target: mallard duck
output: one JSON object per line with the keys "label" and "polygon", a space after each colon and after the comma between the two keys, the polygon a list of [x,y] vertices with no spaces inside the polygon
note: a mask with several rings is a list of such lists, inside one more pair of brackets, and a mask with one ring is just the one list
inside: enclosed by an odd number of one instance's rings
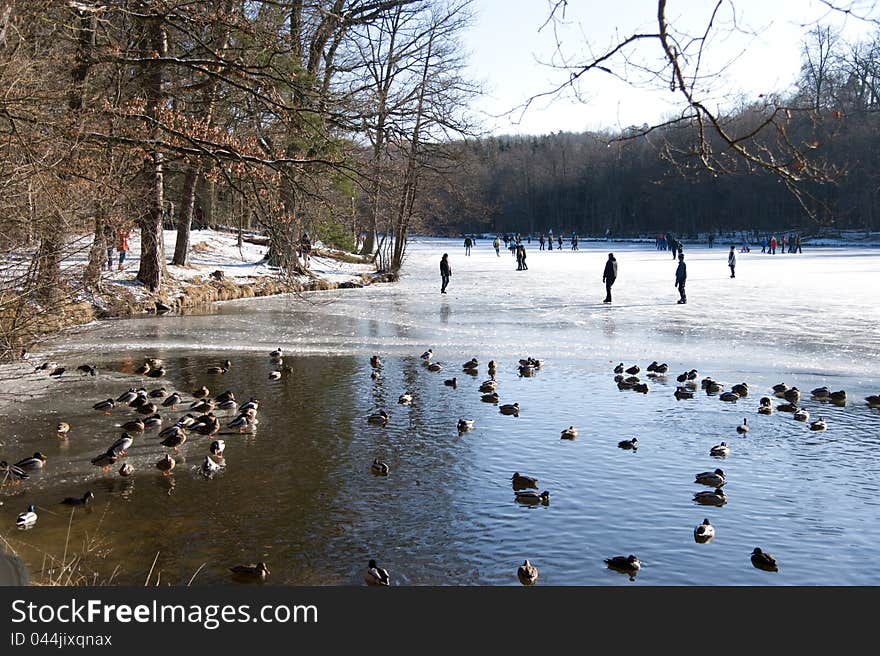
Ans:
{"label": "mallard duck", "polygon": [[95,496],[92,491],[88,491],[81,497],[65,497],[59,504],[71,506],[78,506],[89,505],[94,500]]}
{"label": "mallard duck", "polygon": [[62,439],[67,439],[70,428],[69,424],[66,422],[59,422],[56,427],[56,433],[58,437]]}
{"label": "mallard duck", "polygon": [[811,390],[811,395],[813,399],[818,400],[828,400],[831,392],[827,386],[824,386]]}
{"label": "mallard duck", "polygon": [[838,405],[846,405],[847,396],[844,390],[830,392],[829,399],[833,404]]}
{"label": "mallard duck", "polygon": [[800,390],[796,387],[792,387],[784,392],[783,396],[786,400],[795,405],[799,402],[800,398]]}
{"label": "mallard duck", "polygon": [[382,586],[390,586],[390,578],[388,572],[384,569],[378,566],[375,559],[370,559],[364,577],[365,582],[369,585]]}
{"label": "mallard duck", "polygon": [[532,505],[540,504],[549,505],[549,492],[545,490],[539,494],[536,490],[521,490],[519,491],[515,491],[515,502]]}
{"label": "mallard duck", "polygon": [[405,405],[409,405],[412,403],[413,397],[409,392],[405,392],[399,396],[398,403]]}
{"label": "mallard duck", "polygon": [[514,472],[511,478],[513,488],[516,490],[520,489],[531,488],[538,489],[538,479],[530,476],[523,475],[518,472]]}
{"label": "mallard duck", "polygon": [[751,554],[751,561],[754,567],[767,571],[778,571],[778,565],[776,559],[771,555],[756,547]]}
{"label": "mallard duck", "polygon": [[520,582],[524,585],[533,585],[536,581],[538,577],[538,571],[536,567],[530,563],[527,558],[517,571],[517,575]]}
{"label": "mallard duck", "polygon": [[196,399],[203,399],[210,396],[210,390],[205,386],[201,386],[203,387],[197,389],[192,392],[192,396]]}
{"label": "mallard duck", "polygon": [[688,399],[692,399],[694,396],[694,392],[684,387],[677,387],[674,393],[674,395],[677,400]]}
{"label": "mallard duck", "polygon": [[374,368],[380,368],[382,363],[381,362],[380,358],[378,355],[374,355],[370,357],[370,365]]}
{"label": "mallard duck", "polygon": [[710,448],[710,455],[717,457],[725,457],[730,454],[730,450],[726,442],[722,441],[721,443]]}
{"label": "mallard duck", "polygon": [[490,360],[487,365],[487,370],[490,377],[494,377],[495,374],[497,370],[497,364],[494,360]]}
{"label": "mallard duck", "polygon": [[238,409],[238,404],[234,399],[230,399],[219,403],[216,406],[217,409],[227,412],[229,414],[234,414]]}
{"label": "mallard duck", "polygon": [[868,406],[872,408],[880,408],[880,395],[871,395],[864,398]]}
{"label": "mallard duck", "polygon": [[151,370],[150,364],[146,361],[142,364],[133,370],[136,375],[144,375],[148,374]]}
{"label": "mallard duck", "polygon": [[500,413],[506,415],[518,416],[519,410],[519,406],[518,402],[511,404],[504,404],[499,407]]}
{"label": "mallard duck", "polygon": [[145,374],[147,377],[154,378],[160,378],[166,375],[167,371],[164,367],[160,366],[160,367],[152,369]]}
{"label": "mallard duck", "polygon": [[793,414],[793,418],[798,421],[805,422],[809,419],[809,414],[806,409],[800,408]]}
{"label": "mallard duck", "polygon": [[270,359],[271,359],[275,360],[283,357],[283,350],[280,346],[276,350],[272,351],[269,355]]}
{"label": "mallard duck", "polygon": [[476,357],[475,357],[470,360],[466,362],[462,365],[463,370],[474,370],[478,369],[479,362]]}
{"label": "mallard duck", "polygon": [[747,418],[743,418],[743,423],[739,425],[736,427],[736,431],[741,434],[744,434],[748,432],[750,428],[747,423]]}
{"label": "mallard duck", "polygon": [[578,435],[577,429],[573,426],[569,426],[568,428],[561,431],[561,439],[576,439]]}
{"label": "mallard duck", "polygon": [[45,455],[38,451],[36,452],[32,456],[24,458],[12,465],[24,471],[39,469],[43,468],[47,459]]}
{"label": "mallard duck", "polygon": [[438,362],[434,362],[430,364],[427,367],[429,371],[434,372],[439,372],[443,370],[443,367],[441,363]]}
{"label": "mallard duck", "polygon": [[457,388],[457,379],[458,378],[454,377],[453,378],[445,380],[444,381],[444,385],[452,388],[455,389]]}
{"label": "mallard duck", "polygon": [[799,408],[795,404],[789,403],[785,403],[783,404],[779,404],[775,409],[779,411],[793,413],[797,412]]}
{"label": "mallard duck", "polygon": [[222,470],[223,468],[218,464],[211,459],[211,457],[206,455],[200,468],[200,472],[207,477],[211,477]]}
{"label": "mallard duck", "polygon": [[530,377],[534,375],[537,369],[532,365],[519,365],[518,372],[521,377]]}
{"label": "mallard duck", "polygon": [[822,417],[819,417],[819,419],[810,423],[810,429],[813,431],[822,431],[826,430],[826,423]]}
{"label": "mallard duck", "polygon": [[240,406],[239,410],[240,414],[246,412],[252,409],[255,411],[259,409],[259,401],[256,397],[251,397],[248,402]]}
{"label": "mallard duck", "polygon": [[211,454],[215,457],[222,458],[225,450],[225,442],[222,440],[214,440],[211,444],[209,449]]}
{"label": "mallard duck", "polygon": [[245,581],[264,581],[270,573],[269,569],[264,562],[259,562],[255,564],[238,565],[228,568],[234,578]]}
{"label": "mallard duck", "polygon": [[92,464],[98,467],[104,472],[108,471],[113,464],[117,461],[117,455],[110,448],[107,451],[91,459],[91,464]]}
{"label": "mallard duck", "polygon": [[177,405],[181,404],[182,397],[179,392],[174,392],[164,399],[162,406],[165,407],[169,407],[173,410],[175,410]]}
{"label": "mallard duck", "polygon": [[474,425],[474,419],[465,419],[459,418],[457,424],[457,428],[460,433],[469,431],[473,429]]}
{"label": "mallard duck", "polygon": [[696,526],[694,530],[694,538],[697,543],[706,543],[715,537],[715,529],[707,518],[705,518],[702,523]]}
{"label": "mallard duck", "polygon": [[[238,428],[240,433],[248,430],[252,430],[256,425],[258,423],[256,417],[256,410],[251,408],[243,412],[239,409],[239,415],[232,420],[227,425],[228,428]],[[219,419],[217,422],[219,426]]]}
{"label": "mallard duck", "polygon": [[713,395],[722,392],[724,388],[722,384],[714,380],[710,380],[706,385],[704,389],[708,395]]}
{"label": "mallard duck", "polygon": [[633,365],[625,370],[625,373],[632,375],[638,374],[641,370],[639,366],[637,365]]}
{"label": "mallard duck", "polygon": [[720,506],[726,504],[726,497],[724,492],[721,488],[717,488],[712,491],[699,491],[694,494],[693,499],[698,503],[705,505],[709,505]]}
{"label": "mallard duck", "polygon": [[118,457],[125,457],[128,449],[132,446],[134,439],[129,433],[125,432],[109,447],[108,452]]}
{"label": "mallard duck", "polygon": [[120,467],[118,474],[123,477],[128,477],[132,475],[134,471],[134,466],[127,462]]}
{"label": "mallard duck", "polygon": [[629,450],[637,450],[638,439],[639,438],[635,437],[630,440],[623,440],[618,443],[618,447],[622,449]]}
{"label": "mallard duck", "polygon": [[635,555],[631,555],[627,556],[616,556],[604,559],[605,564],[611,569],[619,571],[633,575],[639,571],[641,567],[640,561],[638,559]]}
{"label": "mallard duck", "polygon": [[158,407],[157,405],[151,402],[148,402],[138,407],[136,410],[139,414],[146,415],[152,415],[157,413]]}
{"label": "mallard duck", "polygon": [[[203,435],[210,436],[220,431],[222,427],[220,420],[211,412],[201,417],[190,429]],[[238,415],[244,418],[246,426],[250,426],[256,423],[255,414]],[[231,422],[229,427],[232,427]]]}
{"label": "mallard duck", "polygon": [[227,390],[217,395],[214,399],[214,403],[220,404],[229,401],[235,401],[235,396],[233,390]]}
{"label": "mallard duck", "polygon": [[145,389],[138,389],[135,395],[135,398],[128,402],[128,406],[132,408],[137,409],[149,402],[149,400]]}
{"label": "mallard duck", "polygon": [[388,464],[376,458],[372,463],[371,468],[372,473],[378,475],[388,475],[390,470]]}
{"label": "mallard duck", "polygon": [[161,440],[160,444],[173,449],[175,453],[177,453],[181,445],[186,442],[187,438],[185,431],[180,430],[167,436]]}
{"label": "mallard duck", "polygon": [[186,435],[185,430],[182,426],[175,424],[164,429],[159,433],[159,437],[164,440],[165,439],[170,438],[174,441],[181,439],[180,443],[184,442]]}
{"label": "mallard duck", "polygon": [[430,361],[430,360],[433,356],[433,350],[429,347],[420,357],[421,359],[426,361]]}
{"label": "mallard duck", "polygon": [[231,367],[231,361],[227,359],[223,365],[209,367],[206,372],[207,374],[212,375],[222,375],[228,372]]}
{"label": "mallard duck", "polygon": [[731,390],[735,393],[740,397],[748,397],[748,387],[746,383],[739,383],[741,384],[736,384],[732,386]]}
{"label": "mallard duck", "polygon": [[624,371],[624,365],[621,361],[614,369],[613,372],[616,374],[622,374]]}
{"label": "mallard duck", "polygon": [[500,401],[500,397],[498,393],[494,391],[490,392],[491,393],[482,394],[481,401],[492,403],[497,403]]}
{"label": "mallard duck", "polygon": [[150,429],[155,428],[161,426],[162,422],[162,417],[157,413],[153,414],[143,420],[144,425],[145,429]]}
{"label": "mallard duck", "polygon": [[388,413],[384,409],[380,409],[375,412],[371,413],[367,418],[368,423],[376,425],[386,425],[389,419]]}
{"label": "mallard duck", "polygon": [[127,431],[138,432],[143,432],[145,429],[145,424],[143,420],[139,418],[137,418],[124,423],[120,426]]}
{"label": "mallard duck", "polygon": [[34,504],[29,504],[27,511],[20,513],[17,517],[16,526],[20,529],[25,529],[32,528],[35,524],[38,517],[36,513]]}
{"label": "mallard duck", "polygon": [[104,401],[99,402],[93,405],[93,409],[103,412],[104,415],[108,415],[110,414],[109,410],[115,407],[116,403],[112,398],[109,398]]}
{"label": "mallard duck", "polygon": [[717,468],[713,471],[708,471],[697,473],[695,476],[695,482],[712,487],[719,488],[726,482],[723,470]]}
{"label": "mallard duck", "polygon": [[726,402],[732,402],[734,403],[738,401],[740,397],[739,394],[732,391],[728,391],[720,394],[719,397],[720,400]]}
{"label": "mallard duck", "polygon": [[148,397],[151,398],[164,399],[167,395],[167,390],[165,387],[161,387],[148,391]]}
{"label": "mallard duck", "polygon": [[162,471],[165,476],[169,475],[176,465],[176,461],[168,454],[166,454],[155,463],[155,467],[161,471]]}
{"label": "mallard duck", "polygon": [[216,404],[212,401],[207,399],[201,399],[190,404],[190,410],[197,413],[205,414],[214,410]]}
{"label": "mallard duck", "polygon": [[489,393],[495,391],[497,388],[497,382],[493,380],[487,380],[482,382],[478,390],[483,393]]}
{"label": "mallard duck", "polygon": [[790,388],[784,383],[780,383],[772,387],[774,394],[778,397],[782,398],[786,392]]}

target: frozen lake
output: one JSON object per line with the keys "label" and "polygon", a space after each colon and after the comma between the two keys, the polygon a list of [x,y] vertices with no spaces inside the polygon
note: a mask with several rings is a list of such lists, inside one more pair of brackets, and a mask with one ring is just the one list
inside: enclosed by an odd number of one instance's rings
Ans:
{"label": "frozen lake", "polygon": [[[93,489],[95,506],[75,513],[70,542],[78,548],[87,536],[101,535],[103,548],[88,551],[96,569],[122,583],[141,584],[155,557],[163,582],[184,583],[203,565],[195,583],[226,583],[229,565],[266,560],[274,584],[356,584],[369,557],[387,566],[396,584],[517,585],[516,568],[526,557],[539,567],[541,585],[878,585],[880,576],[865,566],[877,543],[880,411],[868,408],[863,397],[880,393],[880,293],[876,291],[880,251],[807,248],[802,255],[740,253],[736,279],[729,279],[726,248],[686,248],[688,305],[676,305],[673,256],[647,245],[581,242],[581,250],[539,251],[535,241],[527,245],[529,271],[518,272],[512,255],[481,239],[468,257],[460,240],[414,240],[399,284],[223,303],[199,313],[102,322],[48,346],[44,355],[69,367],[96,361],[101,374],[94,379],[65,374],[47,395],[7,405],[1,457],[12,462],[39,450],[49,457],[45,468],[20,486],[0,488],[0,535],[24,557],[38,581],[45,554],[61,554],[70,516],[57,501]],[[101,472],[88,461],[112,443],[134,411],[117,407],[109,418],[91,409],[93,403],[141,385],[189,393],[201,385],[261,399],[258,430],[248,435],[227,434],[227,470],[210,481],[188,471],[203,460],[210,438],[191,435],[170,478],[152,466],[165,450],[153,430],[137,437],[127,459],[137,468],[132,478]],[[814,432],[785,412],[757,415],[758,399],[780,381],[800,388],[811,420],[824,416],[828,431]],[[675,400],[676,375],[692,368],[725,384],[749,383],[750,396],[728,404],[698,389],[692,400]],[[693,501],[695,473],[718,468],[726,472],[726,506],[701,506]],[[549,506],[515,504],[509,477],[516,471],[536,477],[552,497]],[[493,358],[501,404],[519,402],[520,416],[504,416],[477,391]],[[639,365],[649,394],[618,390],[612,369],[619,362]],[[603,558],[634,553],[644,564],[635,581],[605,568]],[[609,250],[620,262],[613,304],[603,305],[602,270]],[[810,400],[809,390],[824,385],[849,394],[844,408]],[[159,381],[132,373],[145,357],[163,358],[169,374]],[[754,569],[748,556],[756,545],[778,557],[779,573]],[[283,346],[291,374],[270,382],[269,351]],[[39,521],[33,531],[15,531],[15,517],[29,502],[38,505]],[[448,251],[454,272],[446,295],[440,295],[439,258]],[[693,528],[708,517],[718,533],[707,545],[694,543]],[[539,357],[546,363],[532,378],[518,375],[518,358]],[[644,369],[653,359],[670,365],[666,379],[645,378]],[[430,346],[445,370],[430,373],[418,356]],[[385,428],[367,424],[366,415],[381,406],[391,415]],[[373,477],[369,465],[376,456],[389,462],[390,476]],[[732,451],[723,461],[709,456],[709,448],[725,439]],[[454,427],[459,416],[475,420],[474,430],[460,436]],[[221,378],[205,371],[228,358],[234,366]],[[54,427],[61,420],[71,423],[70,439],[59,442]],[[474,356],[480,361],[478,376],[466,375],[460,365]],[[384,360],[380,379],[371,380],[370,355]],[[166,427],[189,407],[189,403],[163,414]],[[623,451],[616,444],[637,435],[639,450]],[[576,441],[558,439],[569,424],[580,429]],[[746,416],[752,430],[743,438],[734,429]],[[405,390],[414,395],[411,407],[396,404]],[[442,383],[455,375],[456,390]]]}

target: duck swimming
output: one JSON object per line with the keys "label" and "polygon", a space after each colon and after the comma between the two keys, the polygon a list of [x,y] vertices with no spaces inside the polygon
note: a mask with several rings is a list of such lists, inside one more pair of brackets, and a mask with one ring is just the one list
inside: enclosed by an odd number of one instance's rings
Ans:
{"label": "duck swimming", "polygon": [[500,406],[499,409],[500,413],[506,415],[518,416],[519,410],[519,406],[518,402],[511,404],[505,404]]}
{"label": "duck swimming", "polygon": [[624,365],[621,361],[614,369],[613,372],[616,374],[622,374],[624,371]]}
{"label": "duck swimming", "polygon": [[798,421],[805,422],[809,419],[809,414],[807,410],[800,408],[793,414],[793,418]]}
{"label": "duck swimming", "polygon": [[531,488],[538,489],[538,479],[530,476],[523,475],[518,472],[514,472],[511,479],[514,490],[520,489]]}
{"label": "duck swimming", "polygon": [[846,404],[847,396],[845,390],[840,390],[829,393],[829,399],[833,404],[841,406]]}
{"label": "duck swimming", "polygon": [[749,431],[749,427],[747,423],[747,418],[744,418],[743,423],[739,425],[738,425],[736,429],[738,433],[743,434],[747,433]]}
{"label": "duck swimming", "polygon": [[370,559],[364,577],[365,582],[369,585],[380,586],[390,586],[390,578],[388,572],[384,569],[378,566],[374,559]]}
{"label": "duck swimming", "polygon": [[774,394],[778,397],[782,398],[788,389],[789,389],[786,383],[780,383],[772,387]]}
{"label": "duck swimming", "polygon": [[748,397],[748,387],[746,383],[741,383],[732,386],[731,390],[735,393],[740,397]]}
{"label": "duck swimming", "polygon": [[486,394],[481,395],[481,400],[485,402],[493,403],[497,403],[500,401],[500,397],[498,393],[494,391]]}
{"label": "duck swimming", "polygon": [[570,439],[568,440],[576,439],[578,435],[578,430],[572,426],[568,427],[568,428],[561,431],[561,439]]}
{"label": "duck swimming", "polygon": [[231,367],[231,361],[227,359],[223,365],[209,367],[206,372],[207,374],[212,375],[222,375],[228,372]]}
{"label": "duck swimming", "polygon": [[62,439],[67,439],[70,428],[69,424],[66,422],[59,422],[56,427],[56,433],[58,437]]}
{"label": "duck swimming", "polygon": [[880,408],[880,395],[871,395],[864,398],[868,406],[872,408]]}
{"label": "duck swimming", "polygon": [[734,403],[738,401],[740,397],[740,395],[732,391],[728,391],[720,394],[719,397],[720,400],[726,402],[732,402]]}
{"label": "duck swimming", "polygon": [[725,484],[725,476],[723,470],[717,468],[713,471],[709,472],[709,471],[697,473],[695,476],[695,482],[700,484],[707,485],[712,487],[719,488]]}
{"label": "duck swimming", "polygon": [[376,458],[373,462],[371,466],[371,470],[373,474],[380,475],[388,475],[390,470],[388,464]]}
{"label": "duck swimming", "polygon": [[132,475],[134,471],[134,467],[129,463],[125,462],[120,468],[118,473],[123,477],[128,477]]}
{"label": "duck swimming", "polygon": [[405,392],[399,396],[398,403],[405,405],[411,405],[413,398],[409,392]]}
{"label": "duck swimming", "polygon": [[257,564],[238,565],[228,568],[234,578],[244,581],[251,581],[260,582],[265,580],[270,573],[266,564],[262,562],[258,562]]}
{"label": "duck swimming", "polygon": [[753,565],[757,568],[762,570],[775,572],[778,571],[778,565],[776,559],[771,555],[756,547],[753,551],[750,558]]}
{"label": "duck swimming", "polygon": [[384,409],[379,409],[379,410],[369,415],[367,418],[368,423],[379,425],[383,426],[387,424],[389,417],[387,413]]}
{"label": "duck swimming", "polygon": [[518,578],[523,585],[533,585],[536,581],[538,577],[538,571],[536,567],[530,563],[527,558],[522,565],[518,567],[517,574]]}
{"label": "duck swimming", "polygon": [[826,430],[826,423],[822,417],[819,417],[819,419],[810,423],[810,429],[813,431],[822,431]]}
{"label": "duck swimming", "polygon": [[21,513],[17,516],[16,525],[19,529],[28,529],[34,526],[38,517],[36,513],[34,504],[29,504],[27,511]]}
{"label": "duck swimming", "polygon": [[536,490],[523,490],[521,491],[515,491],[515,501],[519,503],[531,505],[543,504],[544,505],[549,505],[549,491],[544,491],[539,494]]}
{"label": "duck swimming", "polygon": [[444,385],[450,387],[454,389],[457,387],[457,379],[458,378],[454,377],[453,378],[445,380],[444,381]]}
{"label": "duck swimming", "polygon": [[694,493],[693,499],[698,503],[705,505],[709,505],[720,506],[726,504],[726,497],[724,492],[721,488],[717,488],[713,491],[701,491]]}
{"label": "duck swimming", "polygon": [[725,457],[729,454],[730,450],[726,442],[723,441],[719,444],[712,447],[711,446],[710,453],[711,456],[720,457]]}
{"label": "duck swimming", "polygon": [[639,366],[638,365],[634,365],[624,370],[626,374],[634,375],[638,374],[641,370]]}
{"label": "duck swimming", "polygon": [[635,437],[630,440],[623,440],[618,443],[618,447],[625,450],[637,450],[638,439],[639,438]]}
{"label": "duck swimming", "polygon": [[460,418],[457,423],[457,428],[459,433],[466,432],[472,430],[474,426],[474,419],[464,419]]}
{"label": "duck swimming", "polygon": [[88,505],[94,500],[95,496],[92,491],[88,491],[81,497],[66,497],[60,502],[62,505],[75,506]]}
{"label": "duck swimming", "polygon": [[684,387],[677,387],[674,393],[674,395],[677,400],[688,399],[692,399],[694,396],[694,392]]}
{"label": "duck swimming", "polygon": [[433,350],[429,347],[420,357],[421,359],[429,362],[433,355]]}
{"label": "duck swimming", "polygon": [[818,400],[828,400],[831,392],[827,385],[822,387],[816,388],[811,391],[811,395],[813,399]]}
{"label": "duck swimming", "polygon": [[43,468],[47,458],[45,455],[38,451],[33,454],[33,456],[27,457],[15,463],[13,466],[17,467],[24,471],[39,469]]}
{"label": "duck swimming", "polygon": [[800,398],[800,390],[796,387],[792,387],[784,392],[783,396],[786,400],[795,405],[799,402]]}
{"label": "duck swimming", "polygon": [[428,370],[432,372],[438,372],[443,370],[443,368],[442,364],[438,362],[435,362],[428,365]]}
{"label": "duck swimming", "polygon": [[694,538],[697,543],[705,543],[713,539],[715,535],[715,530],[708,519],[709,518],[705,518],[702,523],[697,526],[694,530]]}
{"label": "duck swimming", "polygon": [[377,355],[372,355],[370,358],[370,363],[371,367],[376,368],[380,368],[382,363],[380,357]]}
{"label": "duck swimming", "polygon": [[640,562],[635,555],[630,555],[628,556],[616,556],[604,559],[605,564],[611,569],[630,574],[632,577],[640,570],[641,566]]}

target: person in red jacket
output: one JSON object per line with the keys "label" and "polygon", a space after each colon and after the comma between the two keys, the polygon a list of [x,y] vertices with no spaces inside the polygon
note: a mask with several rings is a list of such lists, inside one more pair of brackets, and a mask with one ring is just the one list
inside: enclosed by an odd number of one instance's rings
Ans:
{"label": "person in red jacket", "polygon": [[778,242],[774,234],[771,238],[770,243],[770,253],[774,255],[776,250]]}

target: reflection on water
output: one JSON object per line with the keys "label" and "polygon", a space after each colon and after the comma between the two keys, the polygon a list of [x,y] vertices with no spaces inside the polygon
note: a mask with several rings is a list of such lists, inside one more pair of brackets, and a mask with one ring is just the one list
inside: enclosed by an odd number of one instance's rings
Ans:
{"label": "reflection on water", "polygon": [[[541,570],[539,585],[877,585],[880,575],[861,566],[875,552],[880,465],[876,449],[880,412],[861,403],[862,396],[878,393],[876,380],[857,373],[828,376],[821,367],[785,375],[763,360],[745,363],[729,344],[706,344],[698,329],[668,321],[664,330],[677,330],[684,343],[675,348],[663,341],[635,346],[626,309],[601,307],[590,321],[506,290],[464,293],[465,267],[457,269],[458,288],[439,301],[431,263],[398,285],[322,295],[338,302],[314,305],[292,297],[224,304],[214,313],[103,323],[68,340],[55,359],[98,361],[98,378],[71,376],[52,382],[51,395],[9,407],[0,459],[14,461],[41,450],[48,463],[20,485],[0,488],[0,534],[23,558],[38,582],[47,557],[61,557],[66,545],[105,580],[116,567],[115,582],[142,586],[152,565],[152,581],[185,584],[198,571],[194,584],[230,584],[229,566],[266,561],[272,584],[360,585],[367,560],[375,557],[397,584],[517,584],[516,568],[527,558]],[[133,387],[161,387],[184,396],[176,411],[160,407],[164,428],[189,411],[193,391],[205,384],[213,396],[231,389],[239,402],[259,398],[258,427],[248,434],[226,427],[232,417],[221,411],[222,434],[210,437],[191,432],[169,477],[154,467],[164,452],[156,427],[137,434],[125,460],[136,468],[128,479],[89,464],[118,437],[135,410],[118,406],[106,417],[91,405]],[[757,415],[758,399],[783,379],[805,391],[824,384],[848,391],[851,401],[845,408],[802,399],[812,418],[825,417],[829,429],[817,434],[787,413]],[[694,367],[720,381],[750,383],[750,396],[730,404],[698,391],[692,400],[675,400],[676,373]],[[732,449],[724,461],[726,505],[717,508],[694,502],[694,474],[720,465],[708,450],[724,439]],[[611,369],[621,360],[646,366],[651,359],[670,362],[670,377],[650,380],[648,395],[617,389]],[[538,478],[538,492],[549,491],[552,504],[517,504],[510,480],[514,471]],[[214,438],[226,441],[225,470],[211,478],[197,472]],[[779,572],[770,579],[752,566],[748,557],[758,544],[779,559]],[[633,580],[607,568],[604,558],[633,553],[643,565]],[[499,403],[483,403],[479,389],[491,359],[496,359]],[[154,381],[132,373],[145,357],[163,358],[168,376]],[[28,503],[35,503],[40,520],[32,531],[9,530]],[[283,346],[289,374],[273,382],[269,351]],[[546,364],[532,376],[520,376],[518,357],[543,357]],[[92,490],[94,505],[68,510],[59,500]],[[716,529],[715,539],[698,544],[692,531],[706,517]],[[430,345],[445,369],[432,373],[418,356]],[[390,415],[386,426],[369,424],[365,417],[380,407]],[[376,457],[389,464],[388,476],[374,476],[370,465]],[[473,356],[481,362],[476,375],[466,375],[461,365]],[[519,402],[519,417],[503,416],[498,405]],[[224,376],[206,372],[228,357],[233,365]],[[638,451],[622,451],[617,442],[638,437]],[[378,378],[372,378],[369,355],[382,355]],[[67,441],[54,434],[59,420],[71,424]],[[458,433],[458,419],[474,419],[473,430]],[[559,439],[567,426],[578,428],[576,440]],[[747,416],[751,431],[742,437],[734,430]],[[534,256],[528,275],[541,271],[542,259]],[[397,404],[404,391],[413,395],[412,405]]]}

